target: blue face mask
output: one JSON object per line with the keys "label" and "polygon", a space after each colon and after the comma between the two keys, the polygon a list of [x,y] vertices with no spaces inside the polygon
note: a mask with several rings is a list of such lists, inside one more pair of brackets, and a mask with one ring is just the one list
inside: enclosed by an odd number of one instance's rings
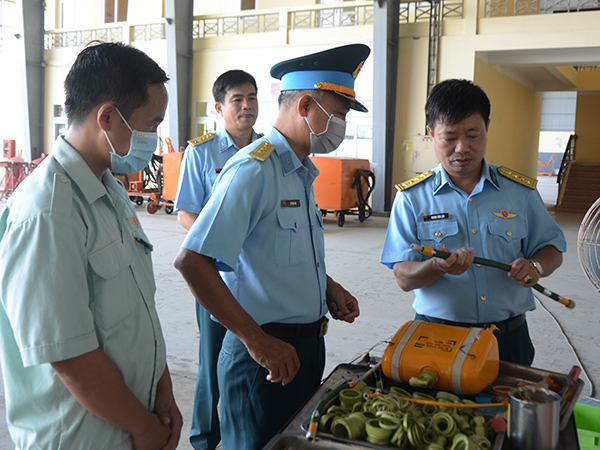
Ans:
{"label": "blue face mask", "polygon": [[140,132],[131,128],[118,109],[117,111],[123,121],[132,133],[129,151],[124,157],[117,154],[106,132],[104,133],[112,150],[111,157],[111,170],[116,173],[125,174],[131,174],[139,172],[145,168],[149,163],[157,147],[158,137],[156,132]]}

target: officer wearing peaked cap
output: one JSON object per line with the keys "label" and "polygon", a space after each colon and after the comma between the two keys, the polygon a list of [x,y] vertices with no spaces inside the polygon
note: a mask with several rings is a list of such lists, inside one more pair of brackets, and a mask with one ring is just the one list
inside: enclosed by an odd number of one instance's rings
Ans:
{"label": "officer wearing peaked cap", "polygon": [[330,152],[339,146],[345,135],[345,117],[350,108],[362,111],[367,109],[355,99],[354,81],[370,51],[366,45],[356,44],[336,48],[276,64],[271,71],[272,76],[282,80],[279,101],[280,110],[274,125],[264,136],[240,151],[228,161],[216,181],[213,193],[184,241],[174,264],[187,281],[194,296],[228,331],[224,339],[217,370],[221,400],[221,435],[224,449],[261,449],[281,429],[320,384],[325,363],[324,339],[328,313],[335,319],[351,322],[359,315],[358,302],[350,293],[326,274],[324,255],[323,220],[314,200],[313,183],[318,171],[308,156],[312,153]]}

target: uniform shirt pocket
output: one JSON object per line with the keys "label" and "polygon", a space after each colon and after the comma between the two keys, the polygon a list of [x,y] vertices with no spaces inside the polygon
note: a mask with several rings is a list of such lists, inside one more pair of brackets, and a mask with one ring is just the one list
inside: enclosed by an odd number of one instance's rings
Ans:
{"label": "uniform shirt pocket", "polygon": [[135,300],[139,295],[131,274],[130,259],[124,251],[124,247],[118,239],[88,255],[88,261],[91,268],[91,295],[93,299],[91,306],[98,326],[104,329],[111,329],[133,313]]}
{"label": "uniform shirt pocket", "polygon": [[508,220],[500,219],[488,221],[488,228],[490,236],[490,241],[485,247],[489,249],[502,249],[502,255],[498,256],[503,261],[509,263],[522,256],[522,240],[526,238],[527,234],[527,228],[524,221],[512,218]]}
{"label": "uniform shirt pocket", "polygon": [[458,234],[459,230],[458,222],[454,219],[448,219],[436,221],[418,223],[417,228],[417,235],[420,244],[434,248],[444,247],[447,248],[452,248],[451,239]]}
{"label": "uniform shirt pocket", "polygon": [[279,266],[291,266],[301,264],[307,262],[309,251],[312,247],[309,238],[308,221],[302,208],[277,209],[277,216],[278,226],[275,232],[275,263]]}

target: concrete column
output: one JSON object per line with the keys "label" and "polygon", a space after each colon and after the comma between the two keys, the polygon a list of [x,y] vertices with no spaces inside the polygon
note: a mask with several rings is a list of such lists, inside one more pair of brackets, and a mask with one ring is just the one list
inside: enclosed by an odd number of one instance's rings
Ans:
{"label": "concrete column", "polygon": [[394,130],[396,110],[396,85],[399,81],[398,74],[399,9],[400,0],[376,0],[374,4],[374,28],[373,53],[375,71],[373,77],[374,90],[373,95],[373,162],[377,164],[376,186],[372,195],[372,205],[374,212],[390,211],[392,200],[392,183],[394,140]]}
{"label": "concrete column", "polygon": [[169,136],[175,151],[179,151],[180,146],[185,148],[187,140],[191,138],[191,118],[192,102],[191,95],[193,45],[192,32],[193,10],[193,0],[165,0],[165,7],[167,52],[167,63],[170,80],[168,87],[169,93]]}
{"label": "concrete column", "polygon": [[26,162],[30,162],[40,156],[43,151],[44,119],[44,87],[45,83],[44,42],[44,10],[43,1],[33,1],[17,0],[18,23],[16,25],[17,31],[15,35],[18,41],[19,48],[17,52],[18,64],[21,76],[21,81],[20,85],[22,102],[22,114],[24,138],[23,143],[23,157]]}

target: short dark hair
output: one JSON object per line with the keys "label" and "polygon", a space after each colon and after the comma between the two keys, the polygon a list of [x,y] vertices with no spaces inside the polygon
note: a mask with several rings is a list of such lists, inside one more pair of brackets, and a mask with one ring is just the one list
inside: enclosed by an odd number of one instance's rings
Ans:
{"label": "short dark hair", "polygon": [[482,89],[469,80],[461,79],[450,79],[441,82],[434,86],[429,95],[425,106],[425,110],[427,123],[433,132],[437,123],[447,123],[453,125],[475,114],[480,114],[487,125],[489,119],[491,107],[489,99]]}
{"label": "short dark hair", "polygon": [[69,124],[77,126],[81,124],[95,107],[106,102],[113,102],[126,119],[136,110],[148,102],[148,85],[168,83],[169,78],[156,62],[145,53],[138,49],[122,43],[109,43],[94,41],[78,55],[64,82],[65,96],[65,108]]}
{"label": "short dark hair", "polygon": [[218,77],[214,82],[212,90],[214,101],[217,103],[223,103],[226,95],[229,90],[246,83],[251,83],[254,87],[256,91],[258,91],[256,81],[252,75],[242,70],[229,70]]}
{"label": "short dark hair", "polygon": [[326,91],[322,90],[310,89],[311,90],[305,89],[301,90],[289,90],[281,91],[278,98],[278,104],[279,108],[287,109],[292,106],[297,99],[303,95],[309,95],[318,102],[321,102]]}

